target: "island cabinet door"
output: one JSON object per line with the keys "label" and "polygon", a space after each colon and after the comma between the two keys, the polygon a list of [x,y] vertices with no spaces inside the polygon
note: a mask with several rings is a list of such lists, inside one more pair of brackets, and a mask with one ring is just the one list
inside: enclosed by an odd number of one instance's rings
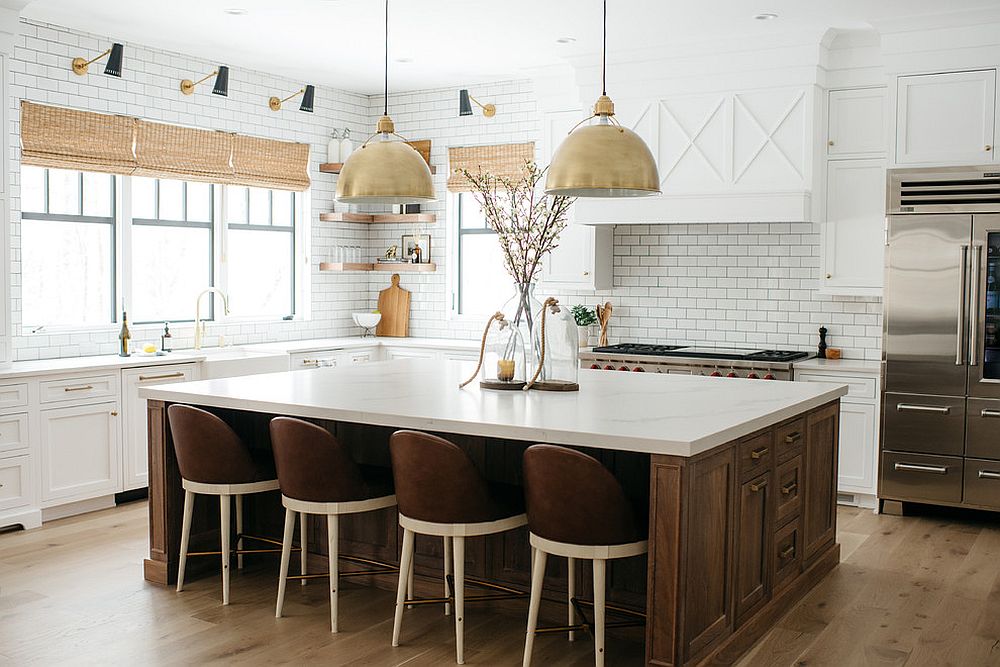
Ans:
{"label": "island cabinet door", "polygon": [[769,598],[768,563],[772,525],[770,518],[770,497],[772,490],[772,475],[770,471],[750,480],[742,483],[738,492],[737,533],[735,552],[735,619],[737,627],[752,612]]}
{"label": "island cabinet door", "polygon": [[839,425],[839,403],[834,403],[809,413],[807,420],[807,431],[804,480],[805,492],[803,511],[804,525],[803,543],[804,547],[804,566],[808,567],[811,561],[835,540],[836,528],[836,495]]}

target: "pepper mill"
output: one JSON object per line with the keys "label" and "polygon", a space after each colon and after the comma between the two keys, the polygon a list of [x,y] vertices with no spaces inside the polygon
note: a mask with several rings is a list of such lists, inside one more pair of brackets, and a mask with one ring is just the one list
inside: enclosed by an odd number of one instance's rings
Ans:
{"label": "pepper mill", "polygon": [[819,329],[819,338],[820,338],[818,346],[818,358],[825,359],[827,347],[826,336],[828,332],[827,328],[821,326]]}

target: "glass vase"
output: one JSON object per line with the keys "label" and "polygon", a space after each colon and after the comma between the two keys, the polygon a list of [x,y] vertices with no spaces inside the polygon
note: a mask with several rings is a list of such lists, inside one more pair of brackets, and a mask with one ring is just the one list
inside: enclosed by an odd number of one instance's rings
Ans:
{"label": "glass vase", "polygon": [[542,304],[535,296],[536,285],[532,283],[517,283],[515,287],[514,295],[505,303],[501,310],[505,317],[506,321],[516,328],[521,339],[527,348],[525,363],[525,376],[530,379],[537,367],[540,350],[536,344],[535,335],[536,319],[542,308]]}
{"label": "glass vase", "polygon": [[541,326],[541,313],[535,318],[537,322],[534,331],[535,341],[532,347],[541,350],[544,344],[544,357],[541,363],[541,370],[535,383],[530,385],[531,389],[550,391],[579,391],[578,377],[579,365],[579,329],[569,309],[559,304],[556,299],[546,301],[544,327]]}

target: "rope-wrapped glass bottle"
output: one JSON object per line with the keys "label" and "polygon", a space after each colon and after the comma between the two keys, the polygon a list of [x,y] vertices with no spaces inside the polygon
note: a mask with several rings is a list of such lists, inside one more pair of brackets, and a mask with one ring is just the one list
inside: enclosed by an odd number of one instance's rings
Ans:
{"label": "rope-wrapped glass bottle", "polygon": [[551,391],[579,391],[578,377],[579,371],[579,332],[574,318],[569,309],[560,306],[558,301],[550,296],[544,303],[537,316],[533,334],[535,338],[534,348],[539,350],[539,363],[533,375],[524,388]]}
{"label": "rope-wrapped glass bottle", "polygon": [[478,367],[469,378],[461,384],[460,389],[471,382],[479,375],[481,387],[486,389],[517,390],[524,388],[528,373],[527,349],[519,327],[512,325],[501,312],[496,312],[488,321],[484,330],[481,345]]}

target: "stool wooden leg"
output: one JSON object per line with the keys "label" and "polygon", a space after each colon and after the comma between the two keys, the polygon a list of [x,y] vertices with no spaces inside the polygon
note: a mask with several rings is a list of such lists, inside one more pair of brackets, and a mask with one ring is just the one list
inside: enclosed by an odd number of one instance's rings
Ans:
{"label": "stool wooden leg", "polygon": [[461,536],[452,537],[454,554],[453,558],[454,576],[455,619],[456,637],[456,662],[464,665],[464,578],[465,556],[465,538]]}
{"label": "stool wooden leg", "polygon": [[[307,523],[308,515],[304,512],[299,512],[300,540],[300,573],[303,575],[307,574],[308,541],[307,532]],[[300,579],[300,585],[305,586],[308,581],[305,579]]]}
{"label": "stool wooden leg", "polygon": [[[443,539],[444,545],[444,597],[447,598],[452,594],[448,582],[448,576],[453,574],[452,559],[452,537],[445,536]],[[450,608],[451,606],[449,602],[445,602],[444,607],[444,613],[446,616],[450,615]]]}
{"label": "stool wooden leg", "polygon": [[414,542],[414,533],[404,527],[402,549],[399,568],[399,577],[395,610],[392,643],[393,648],[398,646],[403,612],[405,604],[406,584],[408,577],[408,573],[412,566]]}
{"label": "stool wooden leg", "polygon": [[[236,547],[238,551],[243,550],[243,540],[242,536],[243,532],[243,495],[236,495],[235,498],[237,544]],[[243,569],[243,554],[237,554],[237,563],[238,569]]]}
{"label": "stool wooden leg", "polygon": [[[575,581],[576,577],[575,558],[569,556],[567,566],[567,625],[572,626],[576,625],[576,615],[573,600],[575,596]],[[568,633],[568,641],[572,642],[575,641],[575,632],[571,629]]]}
{"label": "stool wooden leg", "polygon": [[228,605],[230,596],[230,565],[231,555],[230,551],[231,511],[231,496],[226,493],[220,496],[220,518],[222,575],[223,583],[223,605]]}
{"label": "stool wooden leg", "polygon": [[594,608],[594,623],[595,663],[596,667],[604,667],[605,661],[605,621],[606,567],[607,561],[603,559],[594,559],[593,564]]}
{"label": "stool wooden leg", "polygon": [[191,491],[185,489],[180,550],[178,575],[176,591],[181,592],[183,588],[190,534],[195,494]]}
{"label": "stool wooden leg", "polygon": [[533,554],[532,574],[529,609],[523,659],[523,667],[529,667],[531,663],[531,658],[538,618],[543,586],[547,554],[540,549],[534,548]]}
{"label": "stool wooden leg", "polygon": [[338,633],[338,620],[339,554],[339,515],[327,515],[330,593],[331,615],[331,632]]}
{"label": "stool wooden leg", "polygon": [[295,513],[293,510],[286,508],[279,576],[279,582],[275,616],[279,618],[282,616],[282,611],[286,588],[288,571],[295,525]]}
{"label": "stool wooden leg", "polygon": [[[411,566],[408,571],[407,584],[407,588],[406,597],[411,600],[414,599],[414,570],[415,568]],[[407,609],[412,609],[414,605],[407,605]]]}

